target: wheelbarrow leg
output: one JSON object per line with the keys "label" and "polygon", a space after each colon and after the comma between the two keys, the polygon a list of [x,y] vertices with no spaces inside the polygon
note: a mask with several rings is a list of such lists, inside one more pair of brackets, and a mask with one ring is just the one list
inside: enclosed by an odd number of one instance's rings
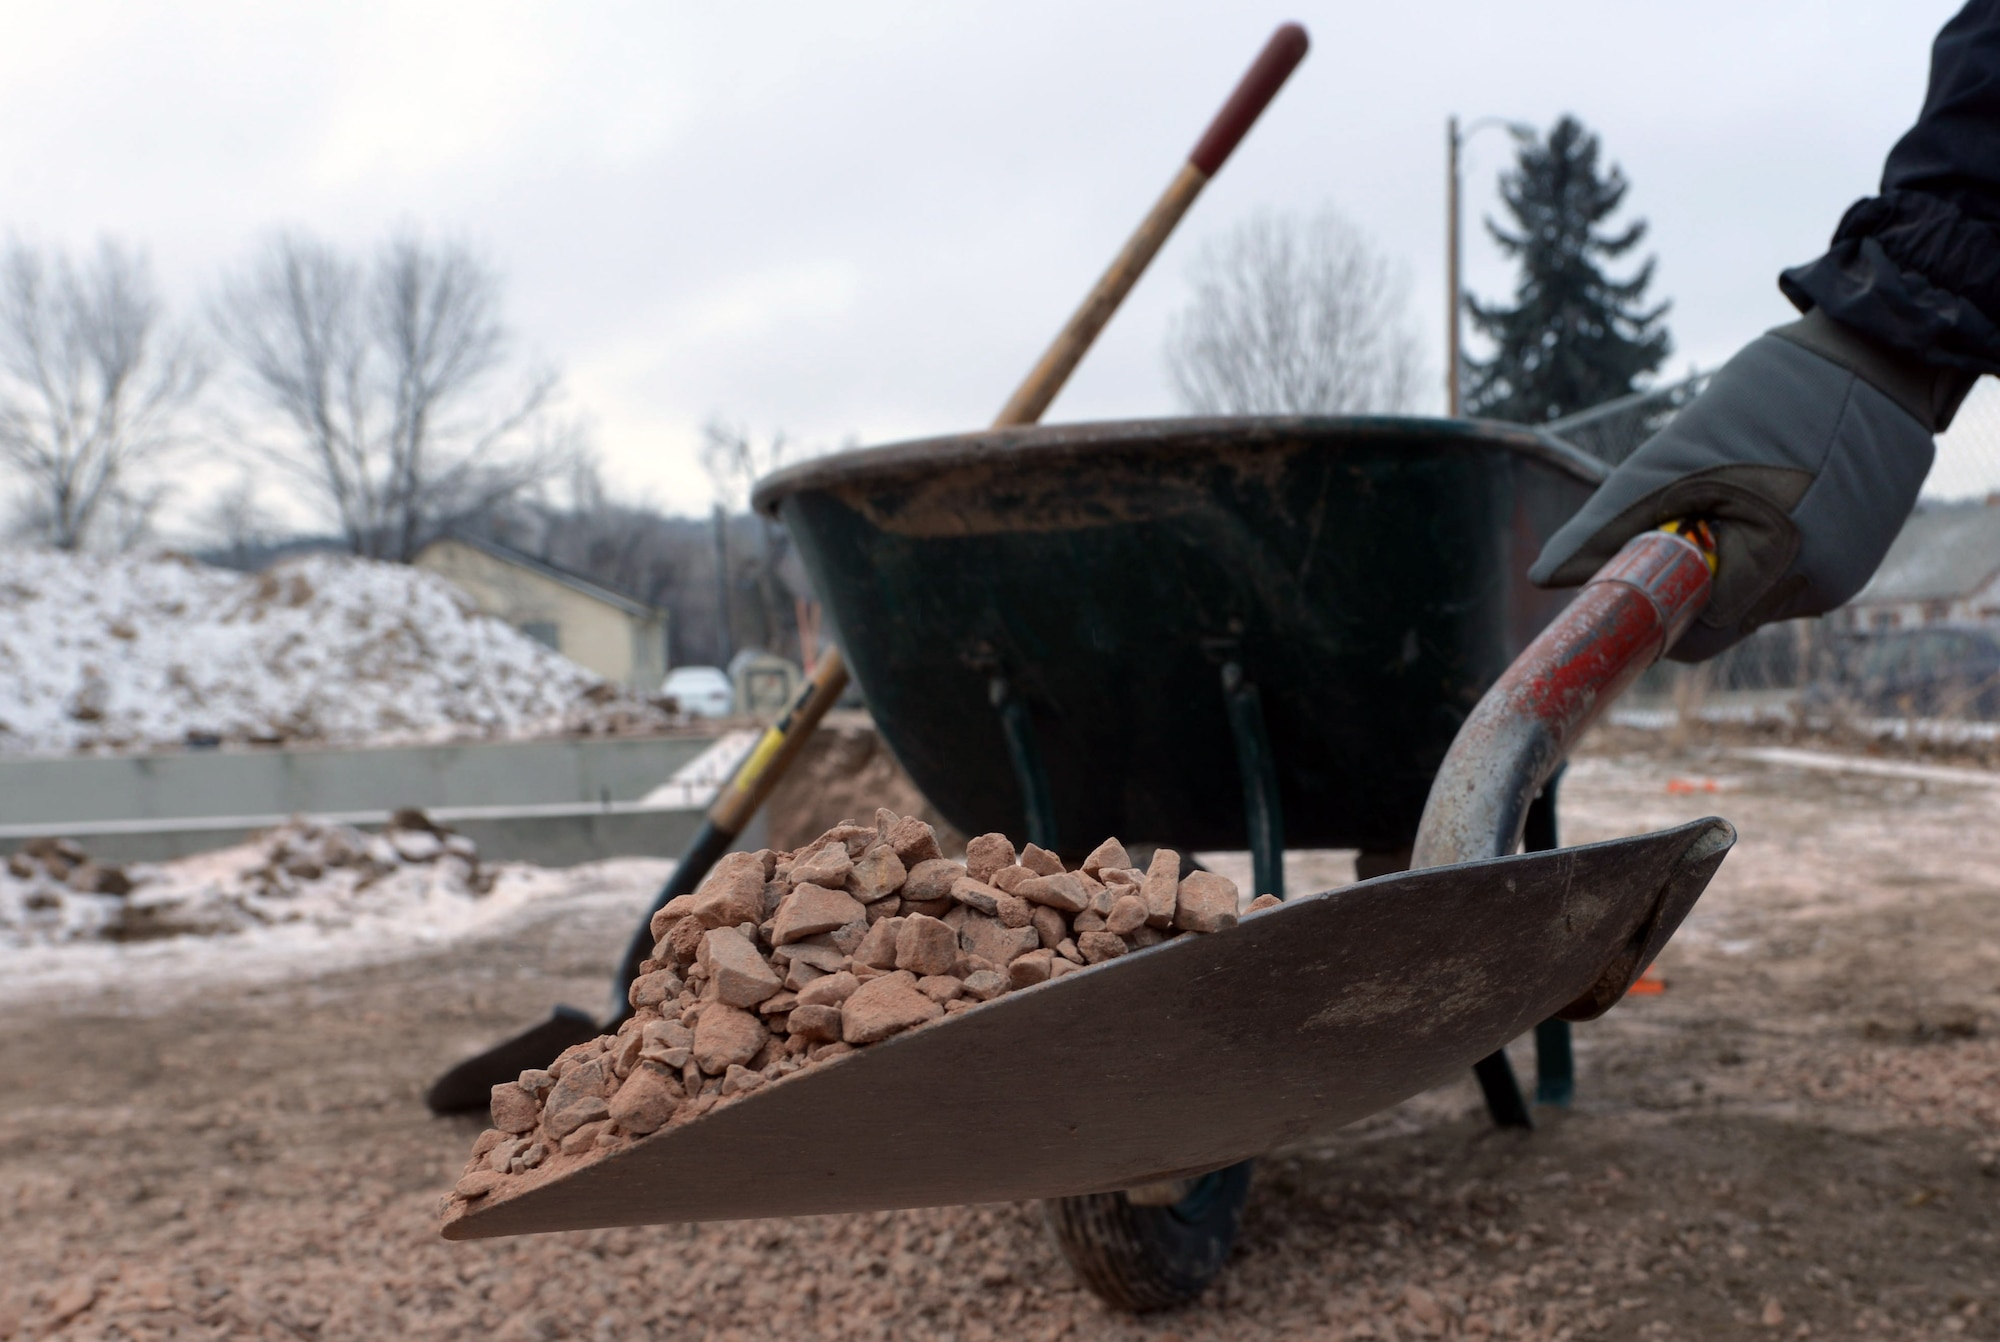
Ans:
{"label": "wheelbarrow leg", "polygon": [[[1537,1081],[1536,1104],[1565,1108],[1571,1104],[1575,1090],[1573,1054],[1570,1022],[1559,1019],[1550,1019],[1539,1024],[1535,1031]],[[1546,785],[1528,810],[1524,831],[1524,850],[1534,852],[1559,848],[1557,813],[1557,789],[1562,777],[1560,770]]]}
{"label": "wheelbarrow leg", "polygon": [[[1574,1088],[1569,1022],[1551,1019],[1536,1026],[1537,1103],[1568,1107]],[[1475,1073],[1492,1120],[1500,1128],[1533,1128],[1532,1113],[1505,1052],[1497,1051],[1475,1065]],[[1523,846],[1526,851],[1545,851],[1557,847],[1556,793],[1560,772],[1547,783],[1530,806],[1523,833]]]}
{"label": "wheelbarrow leg", "polygon": [[1227,716],[1233,738],[1244,789],[1246,822],[1253,867],[1253,896],[1269,893],[1284,899],[1283,853],[1284,849],[1282,804],[1279,796],[1275,760],[1257,688],[1245,678],[1240,665],[1232,660],[1222,667],[1221,675]]}
{"label": "wheelbarrow leg", "polygon": [[1498,1050],[1475,1064],[1474,1071],[1492,1120],[1498,1127],[1529,1129],[1533,1128],[1533,1118],[1505,1050]]}
{"label": "wheelbarrow leg", "polygon": [[1574,1096],[1574,1068],[1570,1022],[1552,1018],[1537,1025],[1535,1033],[1537,1072],[1536,1104],[1568,1109]]}
{"label": "wheelbarrow leg", "polygon": [[1029,841],[1053,852],[1058,847],[1053,799],[1026,703],[1015,695],[1007,677],[995,674],[989,682],[989,700],[999,715],[1012,768],[1022,795],[1026,833]]}

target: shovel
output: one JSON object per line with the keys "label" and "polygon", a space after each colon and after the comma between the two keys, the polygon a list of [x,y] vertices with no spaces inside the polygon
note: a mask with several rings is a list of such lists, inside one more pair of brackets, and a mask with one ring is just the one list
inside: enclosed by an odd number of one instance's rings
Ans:
{"label": "shovel", "polygon": [[[793,704],[766,732],[719,794],[697,835],[639,923],[613,982],[610,1013],[603,1023],[578,1008],[558,1004],[548,1019],[460,1063],[439,1077],[425,1094],[432,1113],[464,1112],[486,1108],[492,1086],[513,1080],[522,1070],[544,1066],[568,1047],[613,1030],[631,1015],[626,993],[653,944],[649,929],[651,914],[676,897],[693,891],[710,867],[730,849],[848,683],[846,664],[836,648],[823,656]],[[1276,30],[1148,214],[996,418],[994,428],[1036,423],[1197,197],[1278,92],[1308,50],[1305,29],[1288,22]]]}
{"label": "shovel", "polygon": [[1546,1018],[1591,1019],[1619,1000],[1682,922],[1735,838],[1720,818],[1589,846],[1514,856],[1531,802],[1585,728],[1678,637],[1709,596],[1712,546],[1693,528],[1635,538],[1521,655],[1468,717],[1437,776],[1419,829],[1413,870],[1286,902],[1212,935],[1183,937],[1029,988],[790,1075],[698,1117],[588,1160],[549,1165],[454,1213],[443,1229],[449,1240],[618,1225],[781,1216],[1063,1197],[1182,1180],[1336,1128],[1455,1076]]}

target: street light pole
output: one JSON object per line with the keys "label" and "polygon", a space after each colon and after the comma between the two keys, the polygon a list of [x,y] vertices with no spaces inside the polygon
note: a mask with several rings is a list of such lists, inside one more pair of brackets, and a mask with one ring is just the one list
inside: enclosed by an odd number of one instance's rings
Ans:
{"label": "street light pole", "polygon": [[1491,126],[1504,126],[1517,141],[1532,140],[1536,131],[1526,123],[1497,117],[1486,117],[1471,123],[1461,134],[1457,116],[1451,115],[1447,122],[1447,184],[1446,201],[1447,223],[1447,345],[1445,367],[1447,416],[1457,419],[1462,413],[1462,373],[1461,314],[1463,303],[1461,272],[1462,253],[1460,211],[1461,174],[1460,163],[1462,147],[1476,132]]}
{"label": "street light pole", "polygon": [[1460,180],[1459,159],[1460,141],[1457,116],[1451,115],[1447,124],[1447,347],[1445,365],[1447,417],[1456,418],[1461,414],[1460,331],[1461,285],[1460,270]]}

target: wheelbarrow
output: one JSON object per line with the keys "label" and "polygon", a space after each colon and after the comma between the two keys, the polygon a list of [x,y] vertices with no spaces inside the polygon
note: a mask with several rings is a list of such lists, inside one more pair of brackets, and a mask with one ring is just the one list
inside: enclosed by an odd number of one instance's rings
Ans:
{"label": "wheelbarrow", "polygon": [[[1519,426],[1460,420],[1274,417],[1142,421],[1004,429],[852,452],[803,463],[761,482],[755,504],[786,523],[887,742],[926,796],[965,834],[1001,830],[1076,859],[1109,833],[1136,847],[1251,851],[1254,893],[1282,896],[1284,847],[1357,848],[1360,877],[1404,870],[1431,781],[1465,714],[1568,597],[1532,587],[1524,574],[1543,543],[1597,487],[1607,468],[1564,442]],[[1537,1098],[1567,1105],[1574,1089],[1568,1027],[1556,1021],[1537,1031]],[[1503,1053],[1475,1069],[1496,1123],[1526,1127],[1532,1118]],[[1527,824],[1530,850],[1557,847],[1553,780]]]}
{"label": "wheelbarrow", "polygon": [[882,735],[927,798],[963,833],[1006,832],[1078,859],[1107,834],[1189,850],[1250,849],[1257,893],[1280,893],[1282,847],[1359,847],[1372,875],[1407,855],[1435,771],[1466,713],[1568,598],[1529,585],[1524,572],[1545,539],[1587,499],[1606,472],[1593,458],[1527,429],[1488,423],[1394,418],[1209,418],[992,430],[831,456],[799,464],[760,483],[754,503],[786,524]]}
{"label": "wheelbarrow", "polygon": [[[591,1226],[1043,1197],[1071,1262],[1101,1294],[1141,1309],[1188,1298],[1219,1268],[1241,1209],[1249,1157],[1361,1117],[1444,1079],[1560,1011],[1607,1005],[1639,973],[1705,885],[1730,838],[1720,821],[1598,846],[1511,857],[1536,799],[1552,847],[1550,783],[1570,740],[1607,696],[1659,654],[1706,594],[1614,580],[1626,620],[1617,657],[1590,654],[1599,624],[1551,630],[1523,664],[1572,672],[1565,692],[1492,711],[1533,720],[1525,734],[1486,731],[1469,765],[1445,757],[1483,718],[1473,707],[1560,603],[1520,577],[1541,541],[1590,493],[1601,468],[1560,444],[1521,429],[1402,420],[1269,419],[1082,426],[997,432],[830,457],[765,481],[757,501],[787,521],[886,739],[944,815],[969,832],[1001,828],[1071,854],[1109,833],[1183,847],[1250,847],[1259,891],[1280,892],[1283,844],[1358,847],[1379,871],[1405,863],[1430,796],[1428,870],[1386,875],[1289,903],[1226,932],[1132,954],[808,1071],[582,1168],[530,1184],[447,1225],[450,1238]],[[1681,576],[1694,547],[1669,538]]]}

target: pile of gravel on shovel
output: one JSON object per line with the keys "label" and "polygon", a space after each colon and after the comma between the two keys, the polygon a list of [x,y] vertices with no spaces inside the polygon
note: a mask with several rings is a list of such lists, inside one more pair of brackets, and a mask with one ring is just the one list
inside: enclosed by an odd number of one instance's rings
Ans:
{"label": "pile of gravel on shovel", "polygon": [[[1140,871],[1117,840],[1106,840],[1072,872],[1053,854],[1030,843],[1021,853],[997,832],[971,839],[963,863],[943,858],[930,825],[883,809],[872,826],[845,821],[795,852],[734,853],[721,860],[695,893],[672,900],[652,918],[655,947],[629,994],[635,1013],[616,1033],[566,1050],[552,1065],[493,1088],[492,1128],[483,1133],[443,1209],[448,1218],[520,1179],[535,1182],[821,1063],[1001,997],[1186,933],[1215,932],[1238,922],[1238,891],[1230,880],[1202,870],[1181,877],[1179,854],[1160,848]],[[1265,895],[1249,905],[1253,913],[1278,902]]]}

